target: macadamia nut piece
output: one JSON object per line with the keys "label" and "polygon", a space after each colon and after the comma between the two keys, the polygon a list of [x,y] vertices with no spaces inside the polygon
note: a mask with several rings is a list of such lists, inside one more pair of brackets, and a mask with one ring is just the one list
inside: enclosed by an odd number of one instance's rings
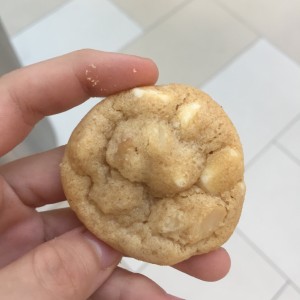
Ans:
{"label": "macadamia nut piece", "polygon": [[237,183],[242,180],[244,170],[242,156],[238,151],[230,147],[226,147],[216,152],[215,152],[208,157],[206,165],[200,177],[200,186],[212,194],[219,194],[225,191],[230,189]]}

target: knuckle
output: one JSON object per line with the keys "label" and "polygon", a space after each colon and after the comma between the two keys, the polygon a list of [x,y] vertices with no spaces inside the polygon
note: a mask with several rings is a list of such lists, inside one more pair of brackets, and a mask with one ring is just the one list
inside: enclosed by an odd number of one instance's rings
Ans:
{"label": "knuckle", "polygon": [[33,269],[37,283],[44,291],[48,295],[56,298],[57,299],[77,299],[78,295],[78,288],[80,284],[83,273],[85,269],[83,265],[79,263],[72,257],[72,253],[68,253],[65,249],[61,249],[53,243],[46,243],[41,247],[36,249],[33,256]]}

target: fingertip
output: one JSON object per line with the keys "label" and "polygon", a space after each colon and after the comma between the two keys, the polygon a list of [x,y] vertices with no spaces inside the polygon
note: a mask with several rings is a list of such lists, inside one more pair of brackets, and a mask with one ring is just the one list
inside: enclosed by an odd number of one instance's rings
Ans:
{"label": "fingertip", "polygon": [[[159,71],[158,67],[156,63],[153,59],[149,57],[145,57],[137,55],[127,54],[118,53],[117,55],[123,56],[124,57],[128,60],[134,60],[138,61],[138,63],[143,65],[149,72],[150,77],[149,78],[149,82],[150,80],[152,84],[156,83],[157,80],[159,76]],[[132,71],[137,74],[138,76],[138,72]],[[116,53],[111,53],[114,55],[116,55]]]}
{"label": "fingertip", "polygon": [[87,95],[95,97],[102,96],[107,96],[139,86],[154,85],[158,78],[158,69],[156,64],[151,59],[133,55],[118,53],[104,52],[96,50],[84,49],[71,54],[72,59],[75,63],[80,56],[81,64],[76,63],[74,70],[83,90],[84,90]]}
{"label": "fingertip", "polygon": [[217,281],[223,278],[229,273],[231,266],[231,259],[226,249],[222,248],[218,249],[206,255],[210,255],[211,263],[211,270],[212,270],[211,274],[207,274],[207,278],[202,280],[211,281]]}
{"label": "fingertip", "polygon": [[201,280],[210,282],[217,281],[225,277],[228,273],[230,269],[231,263],[230,257],[227,251],[222,248],[216,250],[209,253],[204,254],[195,256],[183,262],[179,263],[174,266],[177,269]]}
{"label": "fingertip", "polygon": [[149,67],[149,69],[151,72],[149,78],[151,82],[151,84],[155,84],[157,82],[159,75],[159,70],[157,64],[150,58],[143,58],[147,63]]}
{"label": "fingertip", "polygon": [[200,278],[201,279],[205,281],[212,282],[217,281],[225,277],[228,273],[230,269],[231,265],[231,260],[229,255],[227,251],[223,248],[219,248],[219,249],[203,255],[203,259],[207,260],[206,261],[206,271],[202,272]]}

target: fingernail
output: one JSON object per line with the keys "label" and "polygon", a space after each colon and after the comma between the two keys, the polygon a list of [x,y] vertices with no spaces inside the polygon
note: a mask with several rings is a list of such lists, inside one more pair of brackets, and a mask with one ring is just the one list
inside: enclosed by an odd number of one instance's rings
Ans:
{"label": "fingernail", "polygon": [[114,266],[118,264],[121,258],[121,254],[97,238],[91,233],[87,231],[86,230],[83,234],[84,236],[93,247],[96,251],[100,258],[101,264],[102,269],[106,269],[112,266]]}

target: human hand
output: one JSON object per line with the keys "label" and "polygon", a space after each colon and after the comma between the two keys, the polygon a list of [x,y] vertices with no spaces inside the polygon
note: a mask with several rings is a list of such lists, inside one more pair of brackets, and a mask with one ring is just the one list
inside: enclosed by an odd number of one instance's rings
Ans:
{"label": "human hand", "polygon": [[[63,209],[37,213],[36,208],[65,199],[60,181],[59,166],[64,150],[62,146],[56,149],[24,158],[0,167],[0,289],[2,299],[104,299],[108,300],[117,299],[175,299],[164,291],[154,282],[139,274],[134,274],[117,266],[122,255],[87,232],[71,210]],[[6,153],[23,140],[35,124],[45,116],[61,112],[80,104],[90,97],[105,96],[137,86],[155,84],[159,72],[152,61],[133,56],[100,52],[91,50],[82,50],[12,72],[0,78],[0,156]],[[193,257],[186,261],[178,264],[174,267],[190,275],[203,280],[212,281],[220,279],[228,272],[230,265],[229,256],[223,248],[211,253]],[[86,72],[92,66],[93,77],[97,82],[88,79]]]}

